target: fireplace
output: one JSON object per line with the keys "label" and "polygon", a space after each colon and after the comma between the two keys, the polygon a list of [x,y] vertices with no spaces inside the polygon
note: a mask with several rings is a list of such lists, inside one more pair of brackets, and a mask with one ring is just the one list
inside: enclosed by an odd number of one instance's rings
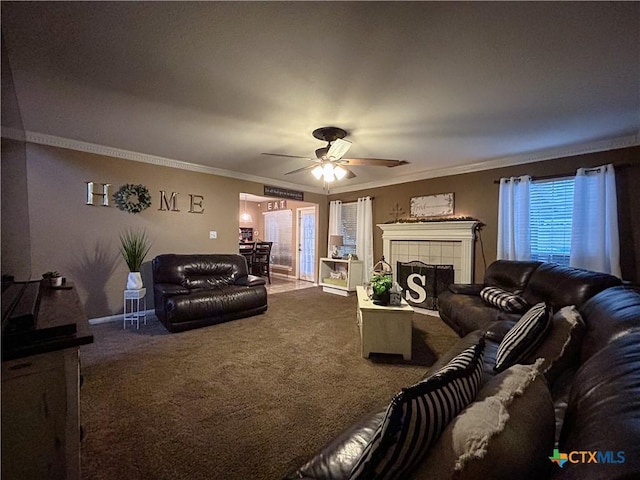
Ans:
{"label": "fireplace", "polygon": [[473,283],[473,275],[475,240],[475,229],[478,221],[460,220],[462,221],[448,221],[382,224],[377,225],[383,232],[383,254],[387,262],[392,266],[394,279],[397,279],[397,262],[405,262],[418,261],[432,265],[453,265],[455,283]]}

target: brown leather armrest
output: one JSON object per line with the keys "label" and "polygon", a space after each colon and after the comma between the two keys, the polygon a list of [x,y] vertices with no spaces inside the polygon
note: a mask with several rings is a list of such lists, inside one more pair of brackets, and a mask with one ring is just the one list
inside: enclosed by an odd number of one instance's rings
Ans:
{"label": "brown leather armrest", "polygon": [[250,274],[245,277],[238,278],[235,284],[245,286],[254,286],[265,285],[266,283],[265,279],[261,277]]}

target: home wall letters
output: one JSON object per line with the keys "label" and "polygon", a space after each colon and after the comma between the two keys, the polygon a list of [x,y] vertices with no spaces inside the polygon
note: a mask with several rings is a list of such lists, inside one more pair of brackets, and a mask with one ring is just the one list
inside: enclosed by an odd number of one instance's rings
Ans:
{"label": "home wall letters", "polygon": [[[97,206],[110,207],[110,187],[113,185],[109,183],[98,183],[91,181],[85,182],[86,188],[86,204],[90,206]],[[180,212],[179,203],[179,192],[172,192],[168,195],[166,190],[159,190],[159,204],[158,211],[176,212]],[[189,206],[188,213],[203,214],[205,210],[204,205],[204,196],[190,193],[189,195]]]}

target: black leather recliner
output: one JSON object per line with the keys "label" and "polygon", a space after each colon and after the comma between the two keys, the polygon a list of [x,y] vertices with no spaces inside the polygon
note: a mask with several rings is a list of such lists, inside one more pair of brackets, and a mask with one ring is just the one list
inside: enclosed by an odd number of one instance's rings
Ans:
{"label": "black leather recliner", "polygon": [[155,312],[157,317],[170,332],[174,333],[228,321],[261,313],[267,310],[267,293],[264,279],[248,274],[246,261],[242,255],[236,254],[163,254],[154,258],[152,262]]}

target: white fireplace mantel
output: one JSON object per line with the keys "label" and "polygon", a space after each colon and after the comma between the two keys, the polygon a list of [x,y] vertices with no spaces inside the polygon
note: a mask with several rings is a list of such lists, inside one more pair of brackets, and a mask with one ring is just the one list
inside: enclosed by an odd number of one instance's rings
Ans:
{"label": "white fireplace mantel", "polygon": [[474,220],[468,221],[459,221],[415,222],[384,224],[377,225],[383,232],[383,254],[386,259],[391,259],[391,245],[393,241],[452,241],[461,242],[462,248],[460,277],[456,281],[463,283],[473,283],[474,250],[475,230],[479,222]]}

